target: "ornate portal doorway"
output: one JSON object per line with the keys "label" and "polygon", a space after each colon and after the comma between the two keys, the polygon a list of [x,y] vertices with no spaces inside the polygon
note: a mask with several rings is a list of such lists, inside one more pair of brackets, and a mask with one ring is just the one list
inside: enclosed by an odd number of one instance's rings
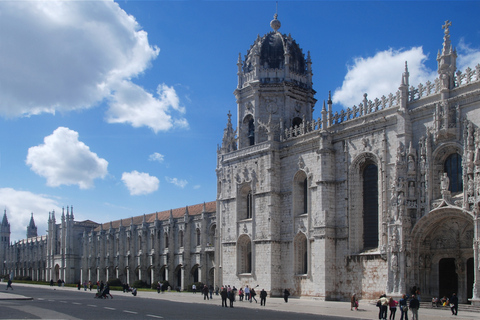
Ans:
{"label": "ornate portal doorway", "polygon": [[420,287],[424,298],[450,296],[456,292],[461,303],[468,303],[467,299],[472,296],[473,284],[473,258],[473,239],[474,233],[473,216],[459,208],[444,203],[443,205],[424,216],[418,221],[412,231],[412,260],[407,269],[407,289],[415,286]]}

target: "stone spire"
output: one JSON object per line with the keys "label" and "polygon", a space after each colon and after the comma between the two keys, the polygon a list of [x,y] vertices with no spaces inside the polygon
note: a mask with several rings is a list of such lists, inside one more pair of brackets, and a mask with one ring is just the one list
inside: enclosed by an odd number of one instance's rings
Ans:
{"label": "stone spire", "polygon": [[34,221],[33,214],[32,212],[31,214],[31,218],[28,226],[27,227],[27,232],[26,234],[27,238],[37,237],[38,236],[37,232],[37,228]]}
{"label": "stone spire", "polygon": [[438,66],[438,72],[441,83],[441,90],[446,90],[453,89],[454,85],[454,73],[456,70],[456,62],[457,54],[455,49],[451,45],[449,30],[449,28],[452,24],[448,19],[442,27],[444,30],[444,39],[443,46],[442,50],[438,52],[437,58]]}
{"label": "stone spire", "polygon": [[233,151],[235,151],[237,148],[235,136],[235,132],[232,125],[231,118],[232,115],[230,111],[228,113],[228,119],[227,126],[224,130],[224,133],[222,141],[221,153],[227,153]]}

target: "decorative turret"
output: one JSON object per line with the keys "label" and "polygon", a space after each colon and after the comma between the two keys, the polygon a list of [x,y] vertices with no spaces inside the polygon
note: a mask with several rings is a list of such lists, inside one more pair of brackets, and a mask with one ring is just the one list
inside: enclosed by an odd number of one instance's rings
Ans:
{"label": "decorative turret", "polygon": [[235,135],[236,134],[233,128],[231,120],[231,116],[230,110],[228,114],[228,119],[227,126],[224,130],[224,133],[222,141],[222,145],[220,151],[221,154],[226,153],[237,150],[237,147]]}
{"label": "decorative turret", "polygon": [[441,53],[439,50],[437,57],[438,67],[438,71],[439,77],[441,81],[442,91],[452,89],[454,86],[454,74],[456,70],[456,62],[457,54],[455,49],[451,45],[450,37],[449,32],[449,28],[452,24],[448,19],[442,27],[444,30],[444,38],[443,47]]}
{"label": "decorative turret", "polygon": [[29,225],[27,226],[27,230],[26,234],[27,238],[37,237],[38,236],[37,232],[37,228],[34,221],[33,214],[34,213],[31,213],[31,217]]}
{"label": "decorative turret", "polygon": [[0,243],[3,245],[8,245],[10,241],[10,225],[8,221],[6,213],[6,209],[5,208],[2,223],[0,227]]}

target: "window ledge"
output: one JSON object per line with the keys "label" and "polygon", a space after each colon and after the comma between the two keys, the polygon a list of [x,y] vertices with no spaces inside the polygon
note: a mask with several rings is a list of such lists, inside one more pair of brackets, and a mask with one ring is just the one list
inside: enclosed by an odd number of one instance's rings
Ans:
{"label": "window ledge", "polygon": [[308,274],[295,274],[295,277],[300,278],[307,278],[308,276]]}

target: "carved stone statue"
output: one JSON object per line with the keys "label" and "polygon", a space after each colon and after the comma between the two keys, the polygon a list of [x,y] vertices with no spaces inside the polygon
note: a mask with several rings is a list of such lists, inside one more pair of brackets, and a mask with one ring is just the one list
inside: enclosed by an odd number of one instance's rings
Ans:
{"label": "carved stone statue", "polygon": [[409,155],[408,158],[408,172],[415,172],[415,168],[414,157],[411,155]]}
{"label": "carved stone statue", "polygon": [[447,173],[443,173],[443,175],[441,177],[441,191],[444,192],[448,191],[449,189],[449,185],[450,181],[448,177]]}

